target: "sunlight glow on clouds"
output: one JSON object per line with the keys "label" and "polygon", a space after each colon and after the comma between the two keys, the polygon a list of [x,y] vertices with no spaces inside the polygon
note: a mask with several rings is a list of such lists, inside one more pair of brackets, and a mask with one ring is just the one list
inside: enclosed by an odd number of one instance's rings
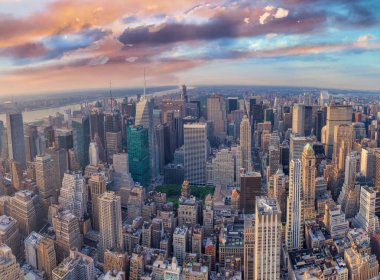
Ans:
{"label": "sunlight glow on clouds", "polygon": [[[134,86],[141,74],[141,69],[147,68],[147,74],[157,85],[183,83],[195,84],[204,81],[194,74],[215,65],[213,70],[223,83],[236,81],[233,75],[251,74],[250,83],[279,80],[284,71],[279,71],[278,62],[283,70],[299,64],[300,70],[286,82],[290,85],[315,85],[323,87],[340,85],[345,88],[380,89],[380,81],[373,72],[378,66],[375,61],[380,61],[380,16],[377,12],[380,8],[380,1],[374,0],[347,1],[343,0],[330,1],[324,0],[303,1],[299,0],[255,1],[214,0],[207,2],[196,0],[169,1],[149,0],[44,0],[27,2],[16,0],[0,0],[0,95],[35,91],[60,89],[73,89],[76,85],[92,87],[102,86],[111,79],[119,86]],[[320,70],[330,61],[335,61],[329,67],[331,73],[337,73],[334,83],[322,77]],[[367,70],[367,77],[360,83],[355,72],[342,74],[348,63],[351,69],[360,68],[360,75],[364,78]],[[228,76],[220,66],[233,64],[240,73],[235,70]],[[367,67],[359,65],[360,61],[367,61]],[[82,81],[76,84],[80,72]],[[265,74],[267,78],[254,79]],[[262,73],[264,67],[267,71]]]}

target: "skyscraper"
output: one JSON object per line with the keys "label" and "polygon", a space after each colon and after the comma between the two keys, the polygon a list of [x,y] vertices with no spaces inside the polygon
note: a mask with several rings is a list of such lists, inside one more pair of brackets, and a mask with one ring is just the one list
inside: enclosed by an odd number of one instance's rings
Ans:
{"label": "skyscraper", "polygon": [[360,193],[360,207],[358,212],[354,219],[354,225],[357,227],[364,228],[370,236],[375,233],[379,226],[379,220],[375,213],[375,204],[377,195],[377,191],[373,190],[372,188],[366,187],[362,187]]}
{"label": "skyscraper", "polygon": [[18,259],[22,259],[20,254],[24,255],[23,254],[20,249],[21,245],[21,237],[19,232],[18,221],[13,218],[9,216],[3,215],[1,216],[0,217],[0,244],[5,244],[11,248],[12,252]]}
{"label": "skyscraper", "polygon": [[82,237],[79,226],[79,221],[77,217],[68,210],[64,210],[62,211],[58,211],[58,213],[52,217],[52,224],[54,229],[55,235],[55,247],[57,250],[57,261],[60,262],[65,258],[69,256],[71,249],[75,248],[80,249],[82,245]]}
{"label": "skyscraper", "polygon": [[316,169],[315,164],[316,160],[314,150],[308,142],[304,148],[302,155],[302,182],[304,198],[305,220],[315,219],[315,183]]}
{"label": "skyscraper", "polygon": [[9,159],[13,160],[18,163],[24,168],[26,167],[26,161],[25,144],[24,139],[23,118],[22,113],[12,113],[6,115],[7,125],[8,145],[9,155]]}
{"label": "skyscraper", "polygon": [[322,132],[322,142],[325,148],[325,154],[328,158],[332,158],[333,153],[334,133],[334,127],[339,125],[344,124],[350,125],[352,121],[352,110],[353,112],[352,106],[340,105],[331,105],[327,107],[327,113],[326,126],[323,127]]}
{"label": "skyscraper", "polygon": [[33,231],[24,241],[25,247],[25,258],[27,263],[34,268],[44,272],[49,280],[52,279],[52,270],[57,266],[56,257],[56,253],[53,240],[39,234]]}
{"label": "skyscraper", "polygon": [[99,150],[98,146],[96,142],[91,142],[89,146],[89,164],[93,166],[97,166],[99,163]]}
{"label": "skyscraper", "polygon": [[148,130],[140,125],[139,126],[129,127],[127,129],[127,145],[128,153],[129,169],[131,173],[132,177],[135,182],[138,182],[145,187],[149,187],[151,180],[150,164],[149,149],[149,139]]}
{"label": "skyscraper", "polygon": [[90,127],[89,120],[88,116],[80,116],[72,119],[73,137],[73,144],[75,152],[76,155],[78,160],[82,167],[82,168],[86,166],[88,164],[89,160],[89,154],[88,156],[89,149],[88,149],[90,141]]}
{"label": "skyscraper", "polygon": [[99,202],[98,197],[103,194],[106,190],[106,185],[103,174],[97,174],[91,176],[88,181],[89,188],[91,200],[91,204],[92,214],[91,216],[92,220],[92,225],[95,230],[99,231]]}
{"label": "skyscraper", "polygon": [[261,174],[257,172],[247,172],[240,175],[240,208],[241,212],[248,214],[253,213],[255,209],[256,197],[262,195],[261,182]]}
{"label": "skyscraper", "polygon": [[280,263],[281,241],[281,210],[276,199],[273,199],[265,197],[257,197],[256,202],[254,234],[255,238],[254,247],[254,279],[260,280],[269,279],[280,279]]}
{"label": "skyscraper", "polygon": [[301,249],[303,247],[304,233],[304,200],[301,176],[302,178],[302,166],[301,162],[298,158],[297,160],[291,160],[290,164],[289,177],[289,194],[287,202],[287,214],[285,234],[285,239],[286,245],[289,251]]}
{"label": "skyscraper", "polygon": [[51,158],[49,154],[42,156],[37,156],[35,159],[35,167],[36,181],[39,191],[39,195],[40,203],[42,207],[42,211],[43,219],[47,219],[48,211],[50,204],[56,202],[58,189],[56,191],[55,187],[60,187],[59,186],[55,186],[54,181],[54,163]]}
{"label": "skyscraper", "polygon": [[225,103],[224,96],[219,94],[214,94],[210,96],[209,96],[207,100],[207,117],[208,121],[212,121],[214,125],[214,130],[215,136],[220,137],[222,140],[226,136],[227,128],[226,104]]}
{"label": "skyscraper", "polygon": [[334,127],[334,133],[333,152],[332,157],[334,162],[340,171],[345,169],[345,164],[346,156],[351,152],[352,148],[353,136],[352,132],[352,127],[353,126],[344,124],[342,125],[338,125]]}
{"label": "skyscraper", "polygon": [[62,187],[60,191],[60,195],[58,200],[60,205],[64,208],[69,209],[78,219],[82,219],[87,211],[87,191],[85,183],[83,176],[79,173],[65,173],[62,184]]}
{"label": "skyscraper", "polygon": [[37,217],[36,204],[38,204],[38,196],[33,194],[30,190],[24,190],[23,191],[19,191],[15,193],[11,200],[11,208],[10,213],[12,218],[16,219],[19,225],[20,233],[24,238],[33,231],[38,229],[37,221]]}
{"label": "skyscraper", "polygon": [[141,125],[148,130],[149,157],[151,177],[154,178],[158,175],[158,162],[157,137],[154,125],[153,114],[154,100],[146,97],[144,93],[144,95],[138,103],[137,102],[136,108],[135,125],[137,126]]}
{"label": "skyscraper", "polygon": [[293,135],[291,135],[290,139],[289,158],[290,161],[300,159],[300,161],[302,157],[302,153],[306,144],[309,143],[313,143],[314,139],[310,137],[300,137]]}
{"label": "skyscraper", "polygon": [[303,104],[296,103],[293,107],[292,129],[292,131],[293,133],[298,135],[299,136],[305,136],[305,130],[304,123],[305,107]]}
{"label": "skyscraper", "polygon": [[100,232],[99,245],[99,251],[98,256],[100,260],[103,260],[105,250],[113,248],[116,249],[122,249],[123,247],[122,225],[121,208],[121,204],[120,197],[113,192],[106,192],[99,196],[98,200],[99,204],[99,228]]}
{"label": "skyscraper", "polygon": [[173,256],[177,259],[180,264],[182,264],[184,260],[185,260],[188,241],[188,228],[187,226],[183,226],[181,227],[177,227],[174,232],[173,235]]}
{"label": "skyscraper", "polygon": [[184,124],[184,155],[185,179],[189,181],[192,184],[206,184],[206,170],[207,148],[208,143],[207,136],[207,124],[203,123],[196,123],[192,124]]}
{"label": "skyscraper", "polygon": [[247,116],[245,114],[240,124],[240,140],[241,154],[242,162],[241,167],[248,171],[252,171],[251,154],[252,152],[251,147],[251,125]]}
{"label": "skyscraper", "polygon": [[22,271],[21,271],[19,263],[16,261],[16,257],[12,254],[11,248],[10,248],[5,244],[0,244],[0,279],[5,280],[20,280],[24,279],[24,276]]}
{"label": "skyscraper", "polygon": [[245,214],[244,217],[244,272],[244,279],[251,280],[255,279],[254,268],[255,270],[255,258],[254,260],[255,254],[255,218],[253,214]]}
{"label": "skyscraper", "polygon": [[54,185],[56,190],[61,188],[62,182],[62,181],[64,174],[68,169],[68,154],[66,150],[61,148],[57,148],[51,147],[47,149],[46,148],[45,153],[50,155],[53,162],[54,167],[53,170],[53,175]]}

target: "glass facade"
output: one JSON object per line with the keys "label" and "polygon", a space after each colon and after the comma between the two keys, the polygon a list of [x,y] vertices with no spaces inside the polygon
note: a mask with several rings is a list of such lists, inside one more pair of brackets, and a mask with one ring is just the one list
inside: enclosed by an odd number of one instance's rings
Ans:
{"label": "glass facade", "polygon": [[129,163],[129,167],[132,177],[135,182],[139,182],[142,186],[147,187],[150,185],[151,178],[150,173],[149,149],[148,130],[140,125],[140,126],[127,127],[127,147]]}

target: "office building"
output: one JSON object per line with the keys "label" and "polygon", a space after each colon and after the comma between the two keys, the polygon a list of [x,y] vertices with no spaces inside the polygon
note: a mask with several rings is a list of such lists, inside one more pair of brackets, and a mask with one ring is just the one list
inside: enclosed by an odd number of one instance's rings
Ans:
{"label": "office building", "polygon": [[287,212],[285,234],[285,240],[287,248],[290,251],[300,249],[303,247],[304,235],[304,199],[301,176],[302,178],[302,166],[301,162],[298,158],[297,160],[291,160],[290,164],[289,177],[289,193],[287,203]]}
{"label": "office building", "polygon": [[315,165],[316,161],[314,151],[309,143],[307,143],[304,148],[302,155],[302,182],[304,198],[304,202],[305,220],[314,220],[316,215],[315,210],[315,183],[316,169]]}
{"label": "office building", "polygon": [[244,215],[244,268],[245,266],[244,273],[244,279],[251,280],[256,279],[254,278],[255,260],[255,215],[253,214],[248,214]]}
{"label": "office building", "polygon": [[128,255],[126,252],[115,250],[109,250],[107,249],[104,254],[104,271],[109,271],[114,270],[124,272],[126,272],[128,267]]}
{"label": "office building", "polygon": [[[151,173],[151,177],[154,178],[158,175],[158,155],[157,142],[157,138],[154,125],[153,114],[154,100],[146,97],[144,92],[144,95],[136,105],[135,125],[138,126],[140,125],[147,129],[148,137],[148,147],[149,147],[148,151],[150,166],[149,164],[149,169]],[[128,148],[128,142],[127,145]]]}
{"label": "office building", "polygon": [[130,261],[130,266],[129,279],[140,279],[142,276],[144,272],[144,256],[141,254],[133,253],[131,258]]}
{"label": "office building", "polygon": [[[62,182],[64,175],[65,172],[69,169],[68,162],[68,154],[66,150],[61,148],[58,148],[50,147],[45,150],[45,153],[50,155],[53,162],[53,179],[55,188],[54,189],[56,190],[61,188]],[[56,195],[58,194],[56,191]]]}
{"label": "office building", "polygon": [[325,148],[325,154],[328,158],[332,158],[333,153],[334,139],[334,127],[341,125],[351,125],[352,119],[352,114],[353,110],[351,105],[329,105],[327,108],[326,126],[323,127],[322,132],[322,142]]}
{"label": "office building", "polygon": [[377,192],[371,188],[364,186],[366,187],[361,187],[360,196],[360,206],[359,211],[355,217],[353,223],[357,227],[359,227],[365,230],[370,235],[375,233],[379,226],[379,220],[375,213],[376,202]]}
{"label": "office building", "polygon": [[23,252],[21,252],[20,247],[22,247],[21,244],[21,237],[19,232],[18,221],[13,218],[9,216],[3,215],[1,216],[0,217],[0,244],[4,244],[8,246],[12,251],[13,255],[17,257],[18,259],[22,259]]}
{"label": "office building", "polygon": [[109,163],[113,163],[113,155],[121,152],[122,150],[122,138],[121,131],[117,131],[119,132],[106,132],[106,146],[107,162]]}
{"label": "office building", "polygon": [[83,176],[79,173],[65,173],[63,178],[62,187],[60,191],[60,195],[58,200],[60,205],[64,208],[69,210],[79,219],[83,219],[87,211],[87,203],[88,199],[87,194],[87,190]]}
{"label": "office building", "polygon": [[26,263],[34,268],[44,272],[49,280],[52,279],[52,270],[57,266],[56,259],[56,253],[53,240],[43,236],[33,231],[24,241],[25,249],[25,255]]}
{"label": "office building", "polygon": [[206,184],[206,171],[207,149],[208,144],[207,135],[207,124],[203,123],[196,123],[192,124],[184,124],[184,157],[185,179],[187,180],[192,184]]}
{"label": "office building", "polygon": [[8,147],[9,159],[13,160],[21,165],[22,169],[26,167],[26,155],[25,150],[24,133],[23,118],[22,113],[11,113],[6,115],[7,130],[8,140]]}
{"label": "office building", "polygon": [[291,135],[290,139],[289,156],[289,160],[295,160],[299,159],[300,160],[302,159],[302,155],[304,148],[307,143],[312,144],[314,141],[314,139],[310,137],[300,137],[293,135]]}
{"label": "office building", "polygon": [[228,149],[222,149],[217,152],[212,160],[212,180],[213,185],[229,186],[233,186],[235,183],[235,168],[230,168],[235,166],[235,162],[233,152]]}
{"label": "office building", "polygon": [[88,183],[90,195],[91,201],[90,199],[92,212],[91,214],[92,222],[93,229],[99,231],[99,202],[98,200],[99,196],[106,192],[106,184],[105,180],[104,175],[100,174],[96,174],[94,175],[93,175],[89,178]]}
{"label": "office building", "polygon": [[362,148],[361,153],[361,157],[360,172],[365,176],[367,181],[372,181],[375,175],[375,150],[371,148]]}
{"label": "office building", "polygon": [[148,130],[142,126],[137,126],[133,127],[127,127],[127,146],[128,154],[129,170],[131,174],[134,181],[139,183],[145,187],[149,187],[151,180],[150,164],[149,147],[149,141]]}
{"label": "office building", "polygon": [[81,232],[80,234],[79,222],[78,218],[68,210],[59,210],[52,218],[52,224],[55,234],[55,246],[57,253],[57,261],[60,262],[70,255],[70,249],[76,248],[80,250],[83,242]]}
{"label": "office building", "polygon": [[247,172],[240,175],[240,211],[246,214],[253,213],[255,209],[256,197],[262,195],[261,182],[261,174],[257,172]]}
{"label": "office building", "polygon": [[178,227],[174,230],[173,237],[173,255],[177,260],[179,264],[182,264],[185,260],[187,250],[188,246],[188,231],[189,231],[187,226],[180,226],[182,227]]}
{"label": "office building", "polygon": [[241,159],[241,167],[248,171],[252,171],[252,161],[251,156],[252,152],[251,145],[251,134],[252,136],[251,129],[251,125],[247,116],[245,114],[240,124],[240,137]]}
{"label": "office building", "polygon": [[174,256],[171,263],[169,263],[165,271],[164,276],[164,280],[180,280],[181,278],[181,274],[182,268],[177,264],[179,263],[181,264]]}
{"label": "office building", "polygon": [[36,183],[38,187],[39,191],[39,195],[40,203],[42,207],[42,211],[43,219],[47,220],[48,209],[51,203],[55,203],[57,200],[57,196],[58,190],[54,184],[55,183],[54,176],[54,163],[52,160],[50,155],[45,155],[43,156],[37,156],[35,159],[35,165]]}
{"label": "office building", "polygon": [[362,253],[358,251],[354,248],[349,248],[344,251],[344,259],[347,265],[348,271],[348,279],[375,279],[379,277],[379,264],[377,258],[376,260],[376,255],[368,253],[369,252]]}
{"label": "office building", "polygon": [[21,271],[19,263],[16,261],[16,257],[12,254],[11,248],[6,245],[7,244],[0,244],[0,279],[5,280],[23,280],[24,278],[23,272]]}
{"label": "office building", "polygon": [[89,153],[90,135],[90,127],[89,120],[88,116],[79,116],[72,119],[73,142],[73,147],[77,158],[82,168],[88,164],[89,160],[89,156],[88,151]]}
{"label": "office building", "polygon": [[99,148],[96,142],[92,141],[89,146],[89,164],[92,166],[96,166],[100,163],[99,154]]}
{"label": "office building", "polygon": [[341,209],[340,205],[335,203],[336,202],[330,202],[325,204],[325,210],[324,217],[323,221],[332,238],[335,239],[343,238],[346,234],[349,228],[349,223],[346,219],[345,215],[341,210]]}
{"label": "office building", "polygon": [[16,220],[17,220],[20,232],[20,234],[24,237],[28,236],[32,231],[38,230],[37,215],[37,211],[36,206],[38,203],[38,196],[34,194],[28,190],[22,190],[24,191],[19,191],[15,193],[15,194],[11,199],[10,216]]}
{"label": "office building", "polygon": [[214,126],[214,135],[220,138],[220,139],[224,139],[226,135],[227,129],[227,123],[226,106],[225,101],[223,96],[219,94],[213,94],[213,95],[207,97],[207,120],[213,122]]}
{"label": "office building", "polygon": [[195,279],[200,280],[208,280],[209,278],[209,271],[207,266],[203,266],[201,263],[197,263],[196,262],[192,263],[188,263],[183,267],[182,271],[182,275],[184,280],[191,280]]}
{"label": "office building", "polygon": [[254,247],[254,279],[280,279],[280,263],[281,241],[281,210],[276,199],[272,199],[267,197],[257,197],[256,201],[255,222],[255,229],[254,234],[255,238]]}
{"label": "office building", "polygon": [[345,125],[338,125],[334,127],[334,136],[333,149],[333,153],[332,157],[334,162],[338,168],[338,170],[344,170],[345,168],[345,164],[346,156],[349,155],[352,149],[353,138],[352,131],[352,127],[353,126],[344,124]]}
{"label": "office building", "polygon": [[105,250],[113,248],[114,249],[122,249],[123,247],[122,227],[121,206],[120,197],[113,192],[106,192],[98,197],[99,203],[99,231],[100,229],[99,246],[98,255],[100,260],[104,260],[104,254]]}
{"label": "office building", "polygon": [[90,257],[82,253],[77,250],[71,250],[70,255],[61,262],[58,266],[53,269],[52,274],[52,280],[64,280],[73,279],[90,280],[95,279],[96,275],[94,263],[94,260]]}

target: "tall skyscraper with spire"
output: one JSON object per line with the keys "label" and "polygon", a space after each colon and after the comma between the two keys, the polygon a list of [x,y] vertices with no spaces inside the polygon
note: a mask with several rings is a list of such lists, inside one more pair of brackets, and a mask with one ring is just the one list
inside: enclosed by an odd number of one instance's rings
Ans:
{"label": "tall skyscraper with spire", "polygon": [[148,130],[149,144],[150,165],[151,177],[153,178],[157,177],[158,173],[159,173],[158,168],[159,166],[158,155],[157,136],[155,131],[153,115],[154,100],[146,96],[145,81],[145,73],[144,76],[144,94],[136,105],[136,109],[135,124],[136,126],[141,125]]}
{"label": "tall skyscraper with spire", "polygon": [[289,194],[287,202],[287,214],[285,234],[285,240],[287,248],[290,251],[300,249],[302,249],[303,245],[304,235],[304,201],[302,185],[301,181],[302,166],[301,162],[298,158],[297,160],[291,160],[290,164],[289,177]]}
{"label": "tall skyscraper with spire", "polygon": [[240,141],[241,153],[242,165],[241,165],[246,171],[250,171],[252,170],[251,161],[251,126],[248,118],[245,114],[240,124]]}
{"label": "tall skyscraper with spire", "polygon": [[316,165],[316,159],[315,154],[313,149],[309,143],[307,143],[304,148],[302,155],[302,182],[304,198],[305,208],[305,220],[315,219],[315,184],[316,168],[315,163]]}

